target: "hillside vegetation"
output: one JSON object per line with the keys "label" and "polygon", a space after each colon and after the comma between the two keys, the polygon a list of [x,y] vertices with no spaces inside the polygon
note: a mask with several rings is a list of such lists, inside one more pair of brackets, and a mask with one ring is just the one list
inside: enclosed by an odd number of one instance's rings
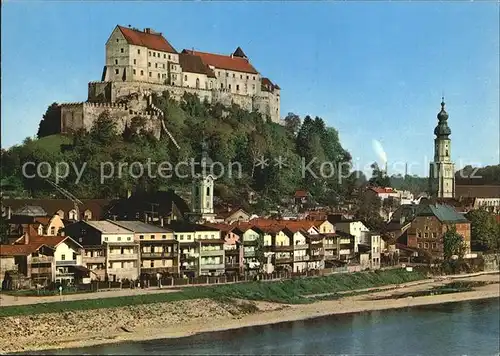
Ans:
{"label": "hillside vegetation", "polygon": [[[57,162],[66,162],[80,169],[85,168],[79,183],[73,167],[67,176],[58,183],[79,198],[112,198],[123,196],[128,189],[166,189],[189,190],[192,178],[135,176],[138,172],[125,167],[119,176],[118,164],[140,162],[146,167],[148,161],[159,163],[168,160],[174,167],[177,163],[198,157],[204,139],[208,144],[210,157],[227,167],[231,162],[240,162],[243,173],[241,177],[223,177],[217,180],[216,195],[225,200],[247,201],[247,191],[254,191],[260,199],[259,204],[279,203],[282,198],[290,196],[297,189],[308,189],[319,202],[332,203],[346,195],[350,188],[347,182],[339,184],[338,175],[331,175],[327,169],[329,178],[321,178],[318,173],[322,163],[328,161],[334,169],[341,166],[344,174],[349,171],[349,166],[341,163],[349,163],[352,157],[341,145],[337,130],[326,126],[322,118],[306,116],[303,120],[292,113],[286,117],[286,126],[268,122],[258,114],[245,111],[234,104],[232,108],[200,102],[197,97],[186,94],[180,103],[170,99],[167,92],[154,98],[154,104],[164,112],[166,126],[179,145],[179,150],[165,133],[158,141],[142,129],[142,120],[139,116],[123,133],[117,131],[110,113],[102,114],[89,132],[76,132],[69,136],[52,135],[35,140],[27,139],[23,144],[2,152],[2,184],[12,186],[15,194],[36,197],[48,197],[56,193],[42,178],[24,178],[20,169],[24,162],[48,162],[54,168]],[[101,184],[100,179],[101,162],[113,162],[115,169],[114,177]],[[308,162],[315,159],[314,164],[309,166],[318,176],[302,175],[302,156]],[[54,109],[54,103],[49,108],[40,126],[46,127]],[[280,170],[275,163],[280,156],[285,165]],[[268,161],[265,167],[256,165],[261,158]],[[49,177],[55,181],[54,169]],[[152,165],[154,173],[157,166]],[[32,167],[28,172],[35,172]]]}

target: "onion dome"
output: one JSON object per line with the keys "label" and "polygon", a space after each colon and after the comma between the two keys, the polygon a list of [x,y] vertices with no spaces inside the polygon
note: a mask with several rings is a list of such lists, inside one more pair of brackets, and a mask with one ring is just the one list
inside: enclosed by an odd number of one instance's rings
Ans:
{"label": "onion dome", "polygon": [[451,130],[448,125],[447,122],[449,116],[445,109],[445,105],[444,98],[442,98],[441,106],[441,110],[437,115],[438,120],[439,120],[438,124],[435,129],[434,132],[437,138],[441,138],[448,139],[448,137],[451,133]]}

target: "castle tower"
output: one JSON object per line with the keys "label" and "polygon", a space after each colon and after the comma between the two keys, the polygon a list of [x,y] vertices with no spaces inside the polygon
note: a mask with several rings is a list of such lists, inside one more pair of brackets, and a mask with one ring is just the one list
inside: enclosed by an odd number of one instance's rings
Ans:
{"label": "castle tower", "polygon": [[198,222],[204,221],[208,222],[212,222],[216,215],[214,212],[213,200],[214,196],[214,185],[215,177],[211,174],[213,161],[208,157],[207,144],[203,141],[201,156],[198,161],[200,164],[196,166],[196,174],[193,180],[192,188],[191,201],[192,212],[191,215],[193,221]]}
{"label": "castle tower", "polygon": [[445,107],[444,96],[441,103],[441,111],[437,114],[438,124],[434,131],[435,136],[434,161],[430,163],[429,178],[429,192],[433,198],[453,198],[455,194],[455,175],[454,164],[451,160],[451,141],[449,137],[451,135],[451,131],[447,124],[448,114],[445,110]]}

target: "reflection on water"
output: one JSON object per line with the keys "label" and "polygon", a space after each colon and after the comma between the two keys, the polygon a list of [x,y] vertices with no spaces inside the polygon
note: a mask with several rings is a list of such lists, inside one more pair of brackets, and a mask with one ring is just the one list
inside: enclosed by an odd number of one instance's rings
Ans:
{"label": "reflection on water", "polygon": [[223,332],[209,333],[183,338],[130,343],[75,349],[59,350],[45,354],[147,354],[151,355],[196,354],[243,354],[252,355],[275,354],[365,354],[385,355],[392,354],[447,355],[491,355],[499,353],[500,313],[499,298],[482,301],[464,302],[403,309],[399,310],[378,311],[347,315],[323,317],[309,320],[238,329]]}

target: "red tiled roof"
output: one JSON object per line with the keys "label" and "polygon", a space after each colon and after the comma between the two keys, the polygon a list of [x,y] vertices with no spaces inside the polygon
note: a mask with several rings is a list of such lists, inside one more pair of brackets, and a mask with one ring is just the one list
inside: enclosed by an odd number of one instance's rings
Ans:
{"label": "red tiled roof", "polygon": [[295,197],[297,198],[302,197],[306,197],[308,196],[308,192],[304,190],[297,190],[295,193]]}
{"label": "red tiled roof", "polygon": [[129,44],[147,47],[149,49],[171,53],[178,53],[171,45],[161,34],[155,33],[148,33],[140,31],[135,29],[119,26],[118,27]]}
{"label": "red tiled roof", "polygon": [[372,187],[369,189],[379,194],[395,193],[395,192],[392,188],[388,187],[389,188],[379,187]]}
{"label": "red tiled roof", "polygon": [[279,91],[280,87],[279,86],[271,82],[271,81],[269,78],[263,77],[261,81],[262,90],[270,92],[275,91],[273,90],[278,89]]}
{"label": "red tiled roof", "polygon": [[15,245],[0,245],[0,256],[26,256],[38,250],[43,244],[39,244],[29,243],[31,244]]}
{"label": "red tiled roof", "polygon": [[236,228],[237,226],[238,225],[234,225],[219,223],[205,223],[202,225],[212,227],[224,232],[229,232]]}
{"label": "red tiled roof", "polygon": [[194,55],[199,56],[203,62],[207,65],[213,66],[217,68],[235,71],[254,74],[258,74],[257,70],[252,66],[248,60],[244,58],[210,53],[188,50],[184,49],[182,53],[186,53]]}
{"label": "red tiled roof", "polygon": [[187,53],[181,53],[179,56],[179,62],[183,72],[194,73],[204,74],[212,78],[216,77],[214,72],[203,62],[199,56],[192,55]]}
{"label": "red tiled roof", "polygon": [[68,238],[67,236],[30,236],[29,239],[30,244],[42,244],[50,247],[54,247],[56,246]]}

